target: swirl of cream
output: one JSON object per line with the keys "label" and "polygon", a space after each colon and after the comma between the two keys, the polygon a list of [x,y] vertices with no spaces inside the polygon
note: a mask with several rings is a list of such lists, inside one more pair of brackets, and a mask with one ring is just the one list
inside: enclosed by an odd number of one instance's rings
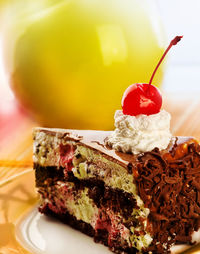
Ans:
{"label": "swirl of cream", "polygon": [[124,115],[121,110],[117,110],[115,114],[115,126],[116,128],[112,134],[107,138],[106,143],[114,149],[126,153],[131,153],[136,154],[151,151],[156,147],[161,150],[166,149],[170,142],[172,135],[170,131],[170,125],[171,115],[167,112],[165,110],[161,110],[159,113],[147,116],[142,114],[137,116]]}

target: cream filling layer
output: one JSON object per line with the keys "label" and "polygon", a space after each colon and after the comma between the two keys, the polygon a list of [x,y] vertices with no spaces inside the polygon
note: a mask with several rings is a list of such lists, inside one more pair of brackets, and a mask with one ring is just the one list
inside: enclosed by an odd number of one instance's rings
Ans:
{"label": "cream filling layer", "polygon": [[59,148],[61,143],[61,139],[60,139],[56,136],[49,135],[46,133],[35,130],[33,133],[33,137],[34,141],[33,146],[33,162],[38,164],[42,166],[59,166],[60,156],[60,150]]}
{"label": "cream filling layer", "polygon": [[[119,165],[113,162],[108,160],[99,154],[97,155],[94,151],[87,148],[83,146],[78,146],[75,152],[75,156],[73,160],[73,164],[74,166],[72,170],[74,174],[78,179],[97,178],[105,183],[105,185],[114,189],[117,188],[129,193],[133,194],[134,198],[135,198],[140,209],[139,211],[138,217],[143,217],[146,221],[149,214],[149,209],[144,207],[144,204],[141,198],[137,194],[137,189],[134,183],[134,179],[133,174],[129,174],[126,169]],[[106,168],[106,170],[102,170],[101,163]],[[76,155],[78,155],[78,159],[76,159]]]}

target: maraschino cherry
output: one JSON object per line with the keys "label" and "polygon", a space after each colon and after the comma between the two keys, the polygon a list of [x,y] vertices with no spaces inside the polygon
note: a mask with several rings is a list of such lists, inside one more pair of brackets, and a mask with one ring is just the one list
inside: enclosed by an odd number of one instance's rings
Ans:
{"label": "maraschino cherry", "polygon": [[122,101],[122,105],[123,113],[127,115],[130,115],[135,116],[141,114],[149,115],[158,113],[159,112],[162,105],[162,97],[159,91],[156,87],[151,84],[157,70],[166,55],[172,46],[177,44],[181,39],[184,36],[176,36],[170,43],[168,47],[165,51],[154,71],[148,84],[144,83],[137,83],[132,85],[127,88],[123,95]]}

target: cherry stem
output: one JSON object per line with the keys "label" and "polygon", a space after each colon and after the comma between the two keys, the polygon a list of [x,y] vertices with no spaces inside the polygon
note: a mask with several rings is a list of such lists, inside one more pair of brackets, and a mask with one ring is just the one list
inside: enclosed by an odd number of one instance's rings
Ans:
{"label": "cherry stem", "polygon": [[156,72],[160,65],[163,60],[168,52],[172,46],[177,44],[182,38],[184,36],[176,36],[170,43],[168,47],[165,51],[163,55],[157,65],[153,73],[149,82],[149,86],[151,84]]}

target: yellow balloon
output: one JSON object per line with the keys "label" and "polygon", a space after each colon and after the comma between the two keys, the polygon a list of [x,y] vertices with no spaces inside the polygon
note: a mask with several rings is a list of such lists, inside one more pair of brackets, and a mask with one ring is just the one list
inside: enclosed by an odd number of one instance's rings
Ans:
{"label": "yellow balloon", "polygon": [[[40,10],[27,15],[21,15],[13,26],[9,28],[5,37],[5,57],[12,87],[20,101],[42,125],[52,127],[91,129],[112,129],[114,112],[121,107],[121,98],[126,88],[133,83],[148,82],[153,71],[164,49],[163,36],[158,16],[152,14],[146,0],[69,0],[59,1],[50,4],[44,0]],[[162,78],[162,68],[160,68],[153,83],[160,86]]]}

